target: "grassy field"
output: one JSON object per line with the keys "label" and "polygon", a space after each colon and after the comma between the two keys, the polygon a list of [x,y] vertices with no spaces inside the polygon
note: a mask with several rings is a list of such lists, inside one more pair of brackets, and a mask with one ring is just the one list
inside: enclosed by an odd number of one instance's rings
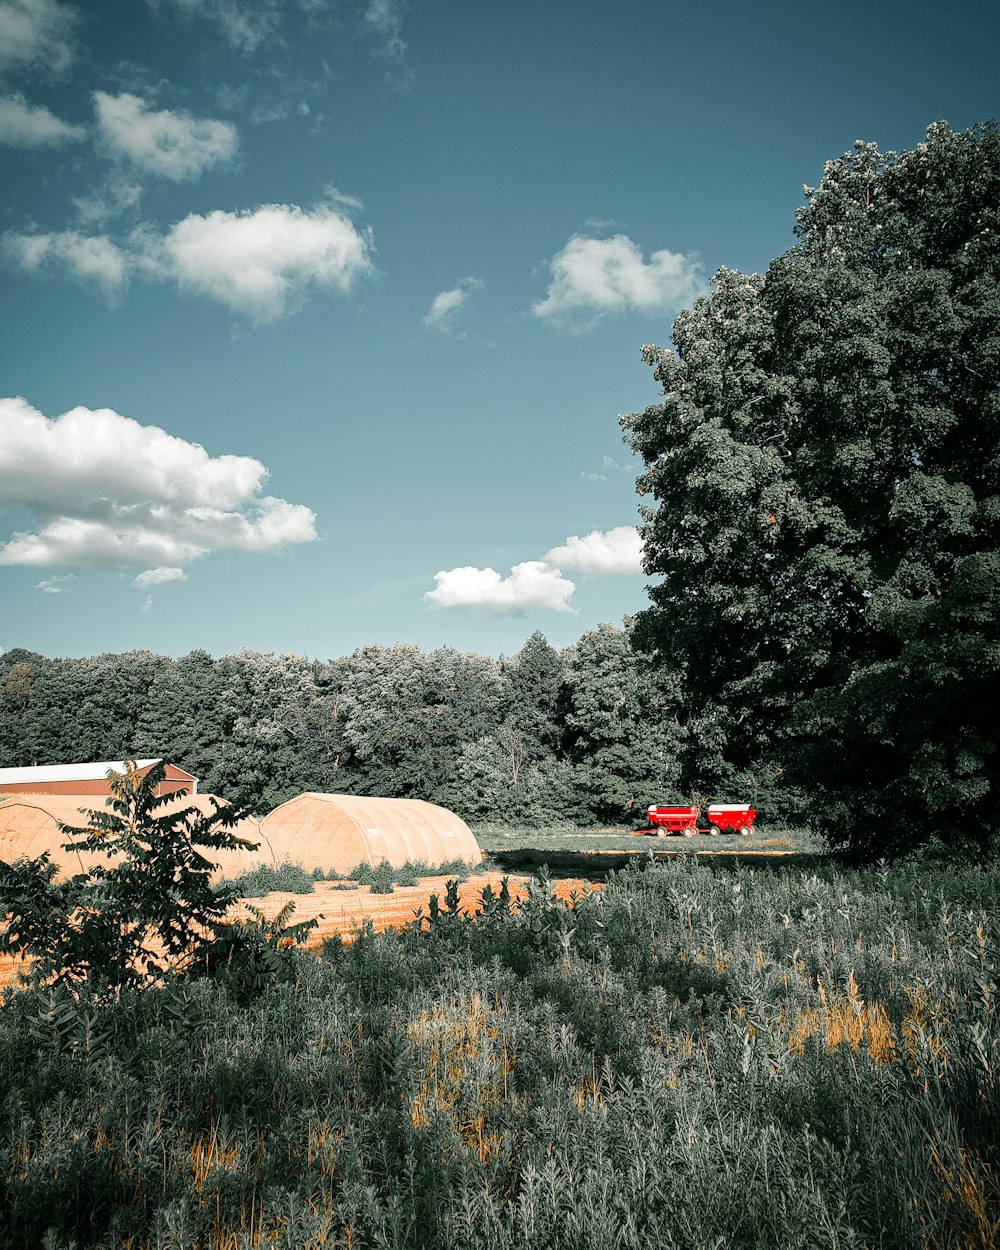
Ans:
{"label": "grassy field", "polygon": [[996,928],[1000,867],[858,871],[793,859],[732,864],[725,873],[687,855],[664,864],[637,864],[567,908],[541,879],[514,915],[491,903],[475,922],[443,909],[434,923],[380,933],[292,957],[288,980],[253,985],[223,976],[182,980],[104,1006],[44,990],[6,993],[0,1018],[0,1246],[52,1250],[195,1248],[551,1250],[780,1248],[993,1250],[1000,1236],[1000,968]]}
{"label": "grassy field", "polygon": [[627,828],[582,829],[570,826],[529,829],[484,824],[473,829],[481,847],[486,851],[528,848],[585,851],[631,851],[645,854],[650,849],[657,851],[725,851],[759,849],[787,849],[813,853],[823,851],[822,840],[808,829],[781,825],[766,825],[747,838],[734,835],[685,837],[676,835],[661,837],[637,834]]}

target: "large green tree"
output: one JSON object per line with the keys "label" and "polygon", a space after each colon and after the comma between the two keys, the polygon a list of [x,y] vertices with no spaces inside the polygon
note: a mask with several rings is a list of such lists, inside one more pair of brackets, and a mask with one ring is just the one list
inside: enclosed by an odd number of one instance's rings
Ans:
{"label": "large green tree", "polygon": [[681,715],[689,730],[684,776],[709,791],[784,768],[808,788],[828,835],[870,854],[909,849],[936,830],[952,838],[973,829],[981,846],[996,835],[997,729],[981,707],[997,695],[996,576],[1000,538],[1000,137],[993,122],[957,134],[939,122],[915,150],[896,155],[863,143],[828,165],[798,214],[796,243],[761,276],[719,271],[712,292],[674,323],[675,353],[648,346],[643,352],[662,387],[663,401],[623,420],[627,435],[647,466],[638,487],[652,502],[643,509],[646,570],[661,577],[637,626],[644,644],[682,675]]}
{"label": "large green tree", "polygon": [[585,633],[566,653],[565,727],[567,759],[572,763],[579,796],[596,820],[644,824],[646,809],[652,803],[669,802],[678,798],[681,731],[676,719],[674,682],[668,670],[653,664],[633,646],[633,626],[628,620],[624,629],[605,624]]}

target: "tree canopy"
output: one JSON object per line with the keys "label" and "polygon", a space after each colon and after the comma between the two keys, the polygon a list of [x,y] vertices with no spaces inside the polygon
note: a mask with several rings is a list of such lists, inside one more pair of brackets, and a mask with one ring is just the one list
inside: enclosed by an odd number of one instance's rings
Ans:
{"label": "tree canopy", "polygon": [[814,816],[832,839],[870,854],[910,849],[934,832],[987,844],[1000,830],[992,788],[997,772],[997,728],[987,711],[998,689],[997,578],[1000,543],[1000,250],[1000,137],[992,121],[958,134],[939,122],[916,149],[896,156],[865,142],[828,164],[797,215],[796,242],[760,276],[720,269],[711,292],[675,321],[672,350],[642,349],[662,388],[662,401],[623,419],[625,434],[646,465],[640,480],[646,571],[659,577],[636,627],[642,643],[679,677],[679,715],[687,731],[682,779],[709,792],[741,776],[766,785],[781,775],[806,789]]}
{"label": "tree canopy", "polygon": [[672,800],[675,771],[667,740],[653,722],[663,676],[634,652],[631,629],[605,625],[561,653],[535,632],[515,657],[495,659],[441,647],[427,654],[411,645],[367,646],[329,663],[251,651],[215,659],[200,650],[175,660],[139,652],[88,659],[50,659],[24,650],[0,654],[0,767],[136,756],[168,759],[198,777],[200,791],[220,794],[261,814],[305,789],[427,799],[451,807],[467,820],[534,826],[561,821],[635,821],[646,804]]}

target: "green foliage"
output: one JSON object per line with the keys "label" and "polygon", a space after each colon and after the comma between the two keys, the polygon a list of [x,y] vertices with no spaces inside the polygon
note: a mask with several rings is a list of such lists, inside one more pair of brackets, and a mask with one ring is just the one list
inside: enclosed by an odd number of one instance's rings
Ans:
{"label": "green foliage", "polygon": [[666,671],[657,668],[633,648],[631,622],[623,631],[606,624],[584,634],[569,654],[565,722],[570,758],[576,765],[574,782],[597,820],[614,822],[642,820],[650,801],[668,802],[677,794],[681,733],[669,706],[672,683]]}
{"label": "green foliage", "polygon": [[232,993],[243,1000],[256,996],[275,982],[294,981],[297,970],[293,947],[304,942],[323,916],[290,923],[296,906],[290,899],[270,921],[261,910],[249,904],[244,905],[250,913],[250,917],[239,917],[218,928],[214,940],[202,953],[202,970],[222,979]]}
{"label": "green foliage", "polygon": [[384,859],[372,869],[369,887],[371,894],[391,894],[394,890],[394,882],[395,872],[391,865]]}
{"label": "green foliage", "polygon": [[[120,758],[128,742],[149,756],[170,760],[198,776],[202,792],[222,794],[261,814],[301,790],[420,798],[445,805],[467,820],[539,826],[562,821],[587,823],[636,799],[635,788],[652,787],[639,801],[659,801],[674,771],[671,721],[655,728],[664,678],[631,652],[631,630],[623,648],[620,631],[607,626],[609,645],[557,651],[536,631],[513,658],[462,655],[447,647],[426,653],[413,646],[369,647],[325,664],[250,650],[216,660],[201,650],[175,660],[139,652],[88,660],[52,660],[18,649],[0,655],[0,765],[25,765],[37,759]],[[608,654],[621,652],[611,660],[631,693],[610,744],[607,700],[594,695],[601,684],[613,695]],[[589,678],[586,669],[591,660],[603,670]],[[110,686],[92,697],[95,682]]]}
{"label": "green foliage", "polygon": [[263,939],[284,970],[266,994],[234,977],[179,979],[102,1004],[52,989],[9,991],[0,1010],[0,1247],[196,1246],[467,1247],[471,1250],[582,1250],[752,1246],[759,1250],[817,1250],[821,1247],[964,1250],[997,1244],[1000,1039],[996,1004],[998,869],[906,867],[850,873],[838,867],[734,869],[684,862],[617,874],[600,893],[562,905],[542,877],[517,909],[498,890],[482,896],[480,920],[464,918],[453,887],[422,926],[325,945],[323,959]]}
{"label": "green foliage", "polygon": [[370,886],[372,893],[392,893],[394,885],[407,886],[417,885],[422,878],[453,875],[462,881],[467,880],[469,875],[469,866],[464,860],[450,860],[433,866],[421,861],[405,861],[401,866],[393,867],[384,857],[376,866],[363,860],[347,874],[347,879],[362,885]]}
{"label": "green foliage", "polygon": [[41,982],[76,987],[85,984],[105,994],[156,982],[169,971],[182,971],[197,963],[233,901],[233,893],[213,890],[209,876],[215,865],[203,852],[254,846],[230,831],[246,813],[213,802],[213,811],[204,815],[194,806],[171,812],[159,811],[171,803],[173,796],[156,797],[156,789],[165,777],[162,763],[141,776],[130,759],[123,773],[109,772],[111,792],[107,810],[88,811],[89,825],[79,828],[61,825],[69,850],[107,857],[108,866],[99,865],[62,883],[55,880],[55,869],[47,855],[9,865],[0,862],[0,915],[11,917],[0,936],[0,951],[30,957],[32,977]]}
{"label": "green foliage", "polygon": [[825,166],[823,180],[798,215],[797,242],[760,277],[719,270],[714,291],[675,321],[675,352],[643,348],[665,398],[623,422],[633,448],[647,464],[638,489],[654,503],[642,511],[647,570],[661,576],[637,625],[639,641],[682,681],[673,706],[684,726],[683,785],[700,793],[733,793],[746,776],[767,774],[798,785],[831,839],[866,856],[904,852],[936,833],[987,853],[1000,832],[992,779],[997,775],[998,727],[983,711],[999,690],[995,563],[1000,542],[1000,250],[1000,137],[993,122],[956,134],[940,122],[914,151],[895,156],[866,143]]}
{"label": "green foliage", "polygon": [[286,861],[276,867],[265,864],[240,875],[231,881],[225,880],[218,883],[216,889],[240,898],[253,897],[263,897],[272,892],[286,892],[298,894],[309,894],[314,892],[317,878],[315,872],[309,873],[299,864]]}

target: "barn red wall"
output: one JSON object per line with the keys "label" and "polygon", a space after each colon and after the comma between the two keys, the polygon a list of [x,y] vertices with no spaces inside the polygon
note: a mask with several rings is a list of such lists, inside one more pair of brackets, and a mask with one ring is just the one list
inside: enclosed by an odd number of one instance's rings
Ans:
{"label": "barn red wall", "polygon": [[[107,779],[96,779],[73,781],[32,782],[10,783],[0,786],[0,792],[5,794],[18,793],[109,796],[111,794]],[[166,778],[155,790],[156,795],[173,794],[182,789],[186,789],[189,795],[193,792],[194,778],[172,765],[166,765]],[[138,770],[143,777],[150,769],[149,768]]]}

